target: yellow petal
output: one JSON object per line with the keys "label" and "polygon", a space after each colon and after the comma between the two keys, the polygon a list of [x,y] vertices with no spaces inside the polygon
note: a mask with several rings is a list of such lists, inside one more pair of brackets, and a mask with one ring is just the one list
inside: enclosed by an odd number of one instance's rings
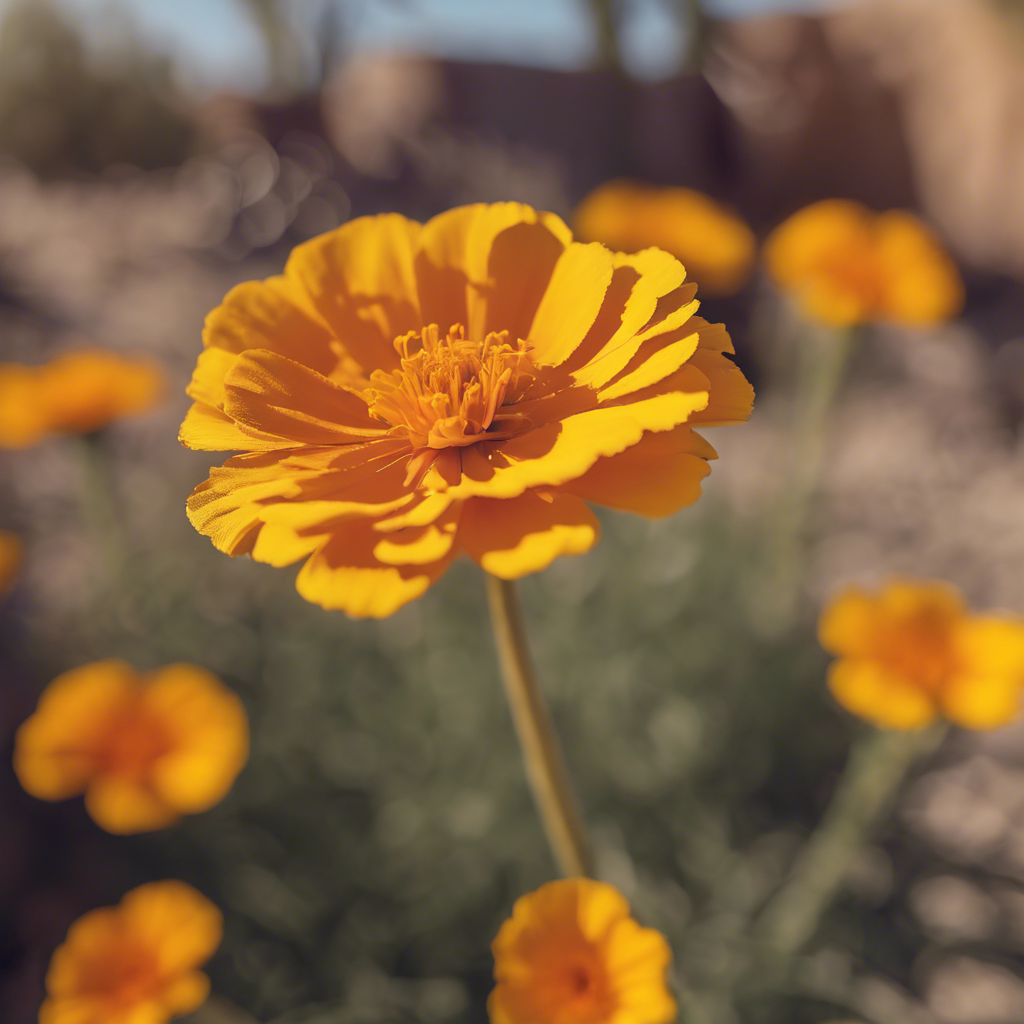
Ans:
{"label": "yellow petal", "polygon": [[182,882],[169,880],[145,884],[127,893],[119,908],[126,928],[156,951],[162,973],[167,976],[190,971],[210,958],[221,942],[223,931],[223,918],[217,907],[199,892]]}
{"label": "yellow petal", "polygon": [[691,357],[687,365],[700,371],[708,382],[709,402],[705,408],[694,413],[691,421],[702,426],[719,426],[743,423],[748,419],[752,411],[755,396],[753,389],[740,370],[725,354],[700,346]]}
{"label": "yellow petal", "polygon": [[626,367],[645,341],[665,332],[678,330],[691,318],[699,304],[693,300],[696,286],[683,283],[684,270],[679,262],[665,252],[650,249],[631,255],[613,253],[614,272],[602,309],[588,335],[568,364],[576,381],[597,388],[604,386]]}
{"label": "yellow petal", "polygon": [[292,440],[271,435],[260,436],[259,432],[245,429],[220,410],[201,402],[195,402],[188,411],[179,431],[178,439],[181,444],[194,450],[226,452],[231,451],[260,451],[275,450],[293,446]]}
{"label": "yellow petal", "polygon": [[0,364],[0,448],[15,449],[32,446],[45,435],[49,426],[47,412],[41,397],[38,372],[36,368],[14,363]]}
{"label": "yellow petal", "polygon": [[599,244],[572,243],[559,258],[535,315],[527,336],[532,346],[531,358],[537,365],[558,366],[566,360],[583,340],[597,318],[612,279],[613,257],[611,252]]}
{"label": "yellow petal", "polygon": [[98,775],[90,781],[85,794],[85,808],[96,824],[108,832],[119,835],[132,834],[166,828],[179,819],[179,813],[153,792],[143,780],[122,776]]}
{"label": "yellow petal", "polygon": [[605,401],[621,397],[654,385],[678,370],[687,362],[697,349],[700,336],[695,332],[688,336],[672,341],[648,353],[641,351],[640,355],[644,357],[636,369],[620,377],[599,392],[600,400]]}
{"label": "yellow petal", "polygon": [[614,927],[629,918],[630,910],[627,900],[614,886],[588,879],[573,880],[575,884],[576,914],[577,922],[583,936],[590,942],[599,942],[607,937]]}
{"label": "yellow petal", "polygon": [[165,985],[160,994],[160,1002],[168,1013],[173,1016],[191,1013],[205,1003],[210,991],[210,980],[203,972],[192,971],[175,977]]}
{"label": "yellow petal", "polygon": [[424,323],[437,323],[443,330],[456,323],[463,323],[471,337],[484,337],[488,331],[508,330],[513,341],[527,335],[532,318],[564,247],[571,242],[571,233],[556,215],[539,212],[520,202],[462,206],[438,215],[423,225],[417,271]]}
{"label": "yellow petal", "polygon": [[589,502],[654,518],[665,517],[695,502],[701,494],[701,483],[710,471],[707,460],[717,457],[714,449],[689,427],[684,425],[662,433],[648,433],[635,445],[616,455],[600,459],[580,477],[564,485],[565,489]]}
{"label": "yellow petal", "polygon": [[112,719],[137,693],[137,675],[130,665],[116,660],[105,660],[80,667],[58,676],[45,690],[37,710],[19,729],[15,741],[14,766],[20,782],[27,792],[41,799],[60,800],[81,792],[98,769],[98,747]]}
{"label": "yellow petal", "polygon": [[949,680],[939,693],[939,702],[943,715],[951,722],[965,728],[980,730],[994,729],[1009,724],[1017,717],[1021,709],[1021,700],[1024,693],[1024,678],[1007,676],[981,676],[959,675]]}
{"label": "yellow petal", "polygon": [[[336,350],[332,350],[332,337],[325,325],[302,309],[303,295],[293,282],[281,275],[261,281],[251,281],[240,284],[229,291],[222,303],[207,316],[202,338],[208,351],[199,358],[202,367],[204,355],[207,361],[202,370],[198,367],[191,386],[194,390],[210,388],[216,393],[216,366],[222,366],[225,373],[230,363],[215,355],[207,355],[210,349],[221,350],[226,354],[236,355],[251,349],[264,349],[277,352],[325,374],[330,372],[337,361]],[[205,397],[209,404],[219,404],[218,400]],[[205,396],[193,393],[196,398]]]}
{"label": "yellow petal", "polygon": [[397,369],[399,358],[392,344],[395,338],[421,326],[414,266],[421,225],[394,213],[375,216],[358,218],[295,248],[286,265],[285,276],[294,283],[308,309],[326,323],[367,377],[373,369]]}
{"label": "yellow petal", "polygon": [[883,294],[879,316],[895,322],[912,326],[929,326],[944,322],[960,312],[964,301],[964,287],[956,266],[923,223],[905,211],[890,211],[879,216],[875,223],[876,248]]}
{"label": "yellow petal", "polygon": [[421,595],[444,573],[450,561],[450,556],[432,564],[394,566],[384,565],[372,553],[380,537],[367,524],[355,523],[339,528],[326,544],[313,554],[302,568],[296,582],[297,590],[304,598],[325,608],[342,610],[352,617],[384,618],[392,614],[405,604]]}
{"label": "yellow petal", "polygon": [[828,674],[828,684],[836,700],[848,711],[881,727],[902,730],[919,729],[933,721],[938,714],[935,702],[926,691],[890,672],[877,662],[864,659],[844,659],[831,664]]}
{"label": "yellow petal", "polygon": [[408,527],[403,530],[386,534],[374,545],[373,554],[377,560],[388,565],[423,565],[437,562],[448,555],[454,544],[462,506],[456,504],[436,521],[422,527]]}
{"label": "yellow petal", "polygon": [[707,391],[688,394],[677,391],[622,405],[597,408],[536,429],[512,439],[492,454],[486,463],[467,453],[463,456],[463,480],[447,492],[454,498],[477,496],[512,498],[533,487],[562,484],[582,476],[600,457],[615,455],[637,443],[646,431],[670,430],[707,404]]}
{"label": "yellow petal", "polygon": [[406,449],[400,444],[385,440],[335,447],[306,448],[237,456],[211,471],[210,478],[196,488],[187,503],[188,516],[196,529],[210,537],[217,548],[234,556],[252,552],[262,524],[264,511],[274,502],[323,501],[329,496],[341,502],[351,497],[356,504],[373,504],[395,499],[394,481],[405,476],[400,454]]}
{"label": "yellow petal", "polygon": [[572,495],[559,493],[544,499],[532,491],[509,500],[477,498],[466,501],[459,527],[459,541],[469,554],[485,571],[504,579],[515,579],[544,568],[559,555],[581,554],[590,549],[599,539],[601,526],[583,502]]}
{"label": "yellow petal", "polygon": [[964,674],[975,676],[1001,676],[1024,682],[1024,621],[1014,617],[993,615],[980,615],[967,618],[957,623],[953,636],[956,659]]}
{"label": "yellow petal", "polygon": [[225,379],[225,413],[243,426],[288,439],[292,444],[327,445],[384,437],[385,430],[371,420],[364,400],[320,374],[292,360],[265,350],[255,350],[237,357]]}
{"label": "yellow petal", "polygon": [[853,657],[867,655],[873,648],[879,625],[879,614],[876,599],[859,587],[849,587],[832,599],[821,615],[818,625],[818,640],[824,649],[834,654]]}
{"label": "yellow petal", "polygon": [[180,813],[194,813],[208,809],[221,800],[231,787],[248,757],[248,721],[242,702],[212,674],[194,665],[173,664],[144,676],[143,705],[171,738],[172,748],[155,762],[151,770],[150,783],[159,798]]}

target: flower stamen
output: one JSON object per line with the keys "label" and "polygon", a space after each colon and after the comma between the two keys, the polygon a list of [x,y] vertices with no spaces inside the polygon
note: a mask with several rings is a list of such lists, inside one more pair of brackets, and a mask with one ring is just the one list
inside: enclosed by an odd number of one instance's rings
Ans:
{"label": "flower stamen", "polygon": [[462,324],[453,325],[442,339],[436,324],[397,338],[393,344],[401,357],[401,369],[391,372],[375,370],[365,394],[370,414],[392,425],[391,436],[406,437],[414,450],[468,446],[484,439],[498,440],[511,436],[511,432],[490,430],[501,409],[519,400],[533,378],[526,342],[520,338],[514,346],[508,342],[508,331],[491,332],[481,341],[466,338]]}

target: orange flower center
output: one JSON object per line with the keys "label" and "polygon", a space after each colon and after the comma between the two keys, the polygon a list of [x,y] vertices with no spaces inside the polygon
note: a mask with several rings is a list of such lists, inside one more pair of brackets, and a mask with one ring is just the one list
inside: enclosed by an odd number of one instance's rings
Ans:
{"label": "orange flower center", "polygon": [[867,243],[860,245],[850,244],[834,250],[826,256],[823,262],[825,272],[842,291],[856,297],[865,309],[876,310],[881,303],[882,285],[875,255],[871,247]]}
{"label": "orange flower center", "polygon": [[955,660],[949,636],[949,623],[941,615],[921,613],[912,620],[900,622],[891,629],[881,631],[876,643],[876,655],[888,668],[932,694],[937,694],[955,669]]}
{"label": "orange flower center", "polygon": [[96,953],[82,972],[83,980],[83,992],[103,999],[113,1012],[146,1000],[162,987],[163,981],[156,952],[147,944],[129,940]]}
{"label": "orange flower center", "polygon": [[515,346],[508,343],[506,331],[489,333],[482,341],[466,338],[463,326],[455,324],[442,339],[435,324],[395,339],[395,347],[401,357],[401,369],[391,372],[375,370],[365,396],[371,414],[392,425],[391,435],[407,437],[413,449],[438,449],[475,444],[486,434],[492,441],[510,436],[521,417],[499,411],[518,400],[532,379],[531,364],[526,353],[527,343],[520,339]]}
{"label": "orange flower center", "polygon": [[146,775],[155,761],[168,752],[173,747],[173,742],[164,725],[157,717],[137,704],[132,704],[124,709],[111,720],[99,749],[99,762],[104,773],[138,778]]}
{"label": "orange flower center", "polygon": [[610,988],[606,973],[595,957],[582,951],[578,954],[552,963],[536,978],[535,1002],[545,1021],[558,1021],[567,1024],[599,1024],[610,1019],[615,1006],[615,1000]]}

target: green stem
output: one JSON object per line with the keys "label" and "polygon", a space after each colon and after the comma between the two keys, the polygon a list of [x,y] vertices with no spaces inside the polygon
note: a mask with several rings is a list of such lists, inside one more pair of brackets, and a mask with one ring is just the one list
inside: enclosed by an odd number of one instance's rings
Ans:
{"label": "green stem", "polygon": [[107,564],[110,584],[115,585],[122,575],[127,562],[123,518],[117,511],[115,497],[116,488],[109,457],[102,436],[98,434],[82,435],[78,440],[82,450],[83,476],[82,510],[84,518],[103,550]]}
{"label": "green stem", "polygon": [[807,521],[818,486],[829,440],[829,422],[856,340],[853,330],[834,330],[802,339],[798,354],[797,390],[792,430],[789,442],[790,467],[778,496],[770,521],[770,587],[774,612],[783,621],[790,617],[796,604],[804,563],[804,537]]}
{"label": "green stem", "polygon": [[754,926],[754,936],[771,956],[792,957],[814,934],[822,917],[836,897],[849,870],[881,816],[888,809],[909,769],[918,756],[936,749],[947,729],[941,725],[918,731],[892,731],[872,729],[859,738],[852,749],[846,767],[823,818],[794,863],[788,879],[762,911]]}
{"label": "green stem", "polygon": [[567,877],[592,875],[592,860],[587,836],[548,710],[536,682],[530,662],[515,583],[487,574],[486,581],[494,636],[507,698],[520,743],[527,774],[538,810],[556,861],[563,875]]}

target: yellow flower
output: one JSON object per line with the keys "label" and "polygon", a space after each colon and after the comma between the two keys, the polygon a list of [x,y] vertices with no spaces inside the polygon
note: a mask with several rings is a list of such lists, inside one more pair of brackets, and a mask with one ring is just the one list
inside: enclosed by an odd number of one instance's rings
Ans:
{"label": "yellow flower", "polygon": [[209,900],[181,881],[163,881],[144,885],[129,892],[117,907],[100,908],[83,915],[70,928],[65,942],[54,952],[46,979],[47,997],[40,1008],[39,1024],[162,1024],[175,1016],[192,1012],[205,1002],[210,988],[207,976],[196,969],[212,956],[222,938],[222,914]]}
{"label": "yellow flower", "polygon": [[991,729],[1006,724],[1017,715],[1024,690],[1024,621],[1015,617],[969,614],[957,590],[944,583],[895,580],[873,595],[855,586],[838,595],[824,611],[818,624],[821,645],[839,657],[829,669],[828,683],[835,697],[847,710],[880,726],[897,729],[921,728],[939,716],[968,729]]}
{"label": "yellow flower", "polygon": [[672,956],[668,944],[660,932],[642,927],[631,917],[626,899],[612,886],[585,878],[551,882],[516,901],[512,917],[503,924],[492,946],[496,985],[487,1003],[491,1024],[665,1024],[676,1019],[676,1003],[666,986],[666,973]]}
{"label": "yellow flower", "polygon": [[793,294],[804,311],[813,319],[832,326],[847,326],[880,319],[908,326],[931,326],[955,316],[963,306],[964,292],[958,269],[928,228],[910,213],[895,210],[878,214],[849,200],[824,200],[800,210],[775,229],[765,243],[764,256],[768,272],[781,289]]}
{"label": "yellow flower", "polygon": [[13,363],[0,363],[0,448],[21,448],[31,446],[50,433],[92,433],[116,419],[145,411],[154,405],[163,392],[164,378],[158,367],[152,361],[123,357],[98,348],[66,352],[41,367]]}
{"label": "yellow flower", "polygon": [[677,257],[702,290],[711,295],[729,295],[739,290],[749,278],[756,251],[755,237],[746,223],[706,195],[687,188],[661,188],[621,179],[605,183],[592,192],[577,209],[574,220],[575,230],[582,239],[600,242],[614,249],[632,252],[651,246],[659,247]]}
{"label": "yellow flower", "polygon": [[740,422],[749,415],[753,392],[727,354],[733,350],[725,329],[695,317],[694,290],[676,259],[655,249],[624,256],[596,244],[578,244],[559,218],[513,203],[456,208],[422,225],[397,215],[360,218],[295,249],[282,276],[237,286],[207,319],[204,344],[189,391],[195,401],[181,429],[182,443],[201,450],[243,450],[195,490],[188,503],[191,522],[221,550],[281,566],[306,559],[296,584],[305,599],[358,616],[384,617],[423,593],[462,551],[495,575],[509,580],[544,568],[558,555],[586,552],[597,540],[600,527],[585,501],[659,517],[695,501],[714,451],[690,426]]}
{"label": "yellow flower", "polygon": [[22,563],[24,546],[17,534],[6,530],[0,530],[0,596],[8,591],[14,584]]}
{"label": "yellow flower", "polygon": [[204,811],[223,799],[248,758],[248,721],[240,700],[213,675],[193,665],[174,664],[141,676],[123,661],[109,660],[86,665],[61,675],[47,687],[34,714],[17,731],[14,759],[15,772],[26,791],[43,800],[60,800],[84,792],[87,811],[98,825],[110,832],[121,834],[159,829],[175,822],[181,815]]}

